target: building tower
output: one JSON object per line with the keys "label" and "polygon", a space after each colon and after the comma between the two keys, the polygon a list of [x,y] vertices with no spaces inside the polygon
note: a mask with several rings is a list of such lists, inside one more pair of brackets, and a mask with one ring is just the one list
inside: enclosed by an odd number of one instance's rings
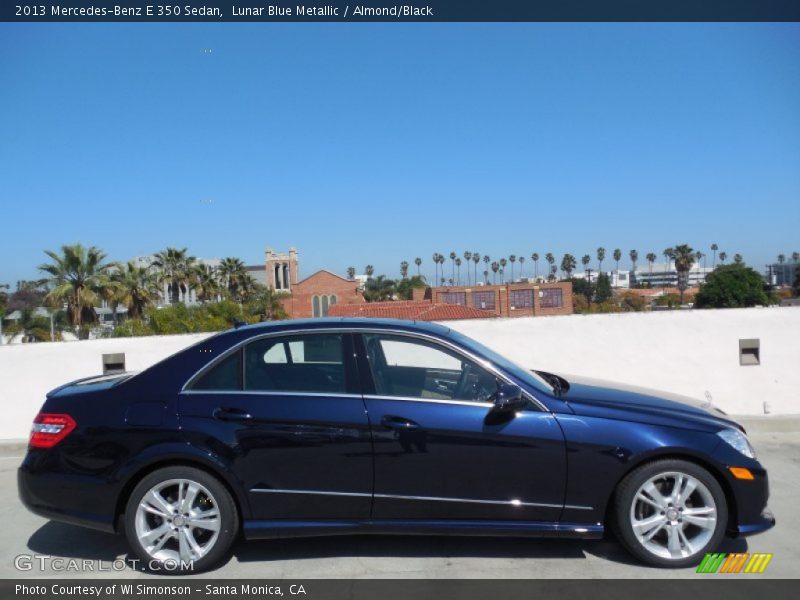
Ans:
{"label": "building tower", "polygon": [[277,291],[286,291],[291,292],[292,286],[296,284],[299,280],[298,254],[296,249],[292,247],[288,253],[276,253],[272,248],[268,248],[265,253],[267,286]]}

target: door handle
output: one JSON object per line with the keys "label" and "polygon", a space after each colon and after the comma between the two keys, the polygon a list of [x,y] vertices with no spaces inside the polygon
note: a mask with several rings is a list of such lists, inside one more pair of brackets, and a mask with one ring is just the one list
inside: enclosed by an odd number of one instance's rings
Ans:
{"label": "door handle", "polygon": [[398,431],[412,431],[420,428],[419,424],[411,420],[401,417],[388,415],[381,418],[381,426]]}
{"label": "door handle", "polygon": [[226,421],[249,421],[253,419],[252,415],[244,410],[230,407],[217,407],[212,414],[215,419]]}

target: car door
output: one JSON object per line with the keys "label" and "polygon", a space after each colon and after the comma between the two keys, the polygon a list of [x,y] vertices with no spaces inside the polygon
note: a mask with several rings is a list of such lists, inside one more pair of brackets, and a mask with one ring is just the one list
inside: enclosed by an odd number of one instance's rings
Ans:
{"label": "car door", "polygon": [[514,414],[500,415],[492,411],[498,380],[496,373],[452,345],[443,341],[404,334],[364,332],[357,341],[360,370],[367,373],[365,400],[373,427],[375,476],[373,519],[454,519],[557,521],[563,505],[566,471],[565,445],[562,433],[553,416],[534,406]]}
{"label": "car door", "polygon": [[344,333],[321,333],[309,332],[265,336],[251,340],[195,377],[180,398],[181,425],[188,441],[226,460],[248,497],[253,519],[366,519],[370,515],[373,473],[370,429],[353,362],[352,335]]}

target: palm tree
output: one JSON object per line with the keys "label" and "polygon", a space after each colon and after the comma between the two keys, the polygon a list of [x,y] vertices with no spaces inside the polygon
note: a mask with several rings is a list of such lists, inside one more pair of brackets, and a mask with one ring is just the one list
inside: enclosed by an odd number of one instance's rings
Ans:
{"label": "palm tree", "polygon": [[478,269],[478,265],[481,259],[481,253],[473,250],[472,256],[472,260],[474,264],[474,277],[475,283],[477,286]]}
{"label": "palm tree", "polygon": [[636,266],[639,256],[637,250],[633,249],[629,251],[629,257],[631,261],[632,267],[632,275],[635,281],[636,275]]}
{"label": "palm tree", "polygon": [[[222,290],[218,277],[218,272],[207,264],[202,264],[195,267],[193,278],[193,288],[199,301],[203,304],[217,298]],[[138,273],[133,280],[133,282],[142,281],[147,273]],[[128,305],[128,313],[131,317],[131,309]],[[130,269],[133,263],[128,263]],[[141,318],[141,312],[138,317],[132,318]]]}
{"label": "palm tree", "polygon": [[563,256],[561,263],[561,267],[562,271],[566,274],[566,278],[569,279],[573,270],[575,269],[577,263],[575,257],[568,253]]}
{"label": "palm tree", "polygon": [[159,285],[166,284],[171,304],[176,304],[180,302],[181,294],[185,295],[191,283],[193,268],[196,263],[196,257],[187,255],[187,248],[178,249],[173,247],[168,248],[155,254],[152,266],[158,270],[158,276]]}
{"label": "palm tree", "polygon": [[415,258],[414,262],[417,268],[418,272],[418,277],[422,277],[421,276],[420,268],[422,263],[422,259],[420,257],[416,257],[418,258]]}
{"label": "palm tree", "polygon": [[621,260],[622,254],[621,250],[616,248],[613,252],[613,259],[615,260],[616,264],[616,271],[619,272],[619,261]]}
{"label": "palm tree", "polygon": [[591,260],[591,256],[587,254],[582,256],[581,261],[585,271]]}
{"label": "palm tree", "polygon": [[671,260],[674,256],[674,249],[670,247],[664,250],[662,254],[665,256],[666,260],[664,275],[664,287],[665,289],[668,279],[668,272],[671,265]]}
{"label": "palm tree", "polygon": [[605,254],[606,252],[605,248],[601,247],[600,246],[597,250],[597,257],[599,265],[598,270],[598,277],[600,272],[602,272],[602,263],[605,258]]}
{"label": "palm tree", "polygon": [[686,244],[682,244],[675,247],[672,251],[672,256],[675,262],[675,269],[677,273],[677,283],[680,294],[680,303],[683,304],[685,290],[688,288],[688,274],[696,260],[696,256],[693,249]]}
{"label": "palm tree", "polygon": [[500,267],[499,263],[495,261],[491,263],[491,269],[493,273],[493,284],[496,284],[496,279],[497,273],[500,268]]}
{"label": "palm tree", "polygon": [[489,272],[488,270],[484,270],[483,273],[485,282],[488,286],[488,278]]}
{"label": "palm tree", "polygon": [[533,252],[531,256],[532,261],[533,259],[535,270],[534,279],[538,278],[538,266],[539,254],[535,252]]}
{"label": "palm tree", "polygon": [[462,261],[460,257],[456,257],[454,261],[455,265],[457,268],[457,272],[456,285],[460,285],[460,267],[462,263]]}
{"label": "palm tree", "polygon": [[657,259],[657,255],[655,253],[651,252],[646,255],[646,260],[648,261],[649,265],[649,272],[650,278],[649,276],[650,283],[647,284],[650,286],[652,285],[652,271],[653,265],[656,259]]}
{"label": "palm tree", "polygon": [[797,264],[799,260],[800,262],[800,252],[799,252],[796,251],[792,253],[792,257],[793,263]]}
{"label": "palm tree", "polygon": [[743,257],[740,253],[736,253],[734,256],[734,262],[737,264],[742,264],[743,262]]}
{"label": "palm tree", "polygon": [[382,301],[386,301],[394,299],[396,292],[396,281],[387,278],[383,275],[379,275],[374,278],[370,278],[365,288],[364,297],[368,302]]}
{"label": "palm tree", "polygon": [[545,260],[548,262],[549,266],[549,270],[550,274],[552,274],[553,266],[554,268],[555,258],[553,254],[548,252],[545,256]]}
{"label": "palm tree", "polygon": [[723,251],[719,253],[719,258],[722,264],[724,264],[727,258],[727,253]]}
{"label": "palm tree", "polygon": [[355,279],[356,271],[355,267],[351,266],[347,268],[347,276],[349,280],[353,280]]}
{"label": "palm tree", "polygon": [[785,262],[786,258],[784,254],[779,254],[777,258],[778,259],[778,263],[782,266]]}
{"label": "palm tree", "polygon": [[[229,297],[236,302],[243,302],[245,297],[249,291],[249,274],[245,265],[242,260],[234,257],[227,257],[222,259],[217,268],[217,272],[221,283],[226,290]],[[196,282],[192,281],[193,285]]]}
{"label": "palm tree", "polygon": [[455,264],[456,254],[453,250],[453,252],[451,252],[449,256],[451,260],[452,264],[452,274],[451,279],[454,280],[455,278]]}
{"label": "palm tree", "polygon": [[435,271],[434,278],[434,286],[438,281],[438,274],[439,256],[440,256],[438,252],[437,252],[432,255],[432,260],[434,264]]}
{"label": "palm tree", "polygon": [[[483,256],[483,261],[484,261],[487,272],[490,267],[489,265],[491,258],[490,260],[490,256],[486,255]],[[488,283],[488,277],[487,279],[487,285]]]}
{"label": "palm tree", "polygon": [[556,279],[557,268],[555,264],[550,265],[550,273],[548,277],[549,281],[556,281],[557,277]]}
{"label": "palm tree", "polygon": [[469,264],[472,258],[472,252],[468,251],[464,251],[464,258],[466,262],[467,269],[468,285],[470,284],[470,273]]}
{"label": "palm tree", "polygon": [[367,264],[365,268],[365,273],[367,276],[367,280],[371,279],[374,273],[374,266],[370,264]]}
{"label": "palm tree", "polygon": [[441,274],[441,280],[443,286],[445,279],[443,273],[444,266],[445,260],[445,256],[442,254],[440,254],[439,257],[440,270]]}
{"label": "palm tree", "polygon": [[408,273],[409,263],[406,261],[402,261],[400,265],[400,269],[401,279],[407,279],[408,275]]}
{"label": "palm tree", "polygon": [[715,269],[718,246],[716,243],[712,243],[710,247],[713,253],[713,256],[712,269]]}
{"label": "palm tree", "polygon": [[514,265],[517,259],[516,255],[513,254],[509,256],[509,261],[511,264],[511,281],[513,284],[514,280]]}
{"label": "palm tree", "polygon": [[111,271],[118,266],[114,263],[105,262],[106,254],[94,246],[87,249],[80,244],[62,246],[60,255],[52,251],[44,251],[53,261],[39,266],[39,270],[49,275],[50,291],[45,298],[45,302],[52,306],[60,306],[66,302],[68,319],[72,326],[78,330],[79,335],[88,337],[88,331],[81,330],[84,323],[93,323],[98,319],[93,307],[100,297],[109,296],[116,285],[110,278]]}
{"label": "palm tree", "polygon": [[504,282],[503,274],[504,276],[504,270],[508,262],[506,258],[501,258],[499,262],[500,266],[501,284]]}
{"label": "palm tree", "polygon": [[524,272],[524,265],[526,258],[522,255],[518,258],[520,265],[520,278],[522,279],[525,277]]}

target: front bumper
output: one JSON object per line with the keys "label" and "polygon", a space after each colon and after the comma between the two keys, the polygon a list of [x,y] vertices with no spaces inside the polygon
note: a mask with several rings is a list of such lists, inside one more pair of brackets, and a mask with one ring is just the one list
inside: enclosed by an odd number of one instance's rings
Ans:
{"label": "front bumper", "polygon": [[764,508],[758,520],[754,522],[745,524],[739,524],[734,532],[731,532],[732,537],[744,537],[761,533],[767,531],[776,525],[776,519],[769,508]]}

